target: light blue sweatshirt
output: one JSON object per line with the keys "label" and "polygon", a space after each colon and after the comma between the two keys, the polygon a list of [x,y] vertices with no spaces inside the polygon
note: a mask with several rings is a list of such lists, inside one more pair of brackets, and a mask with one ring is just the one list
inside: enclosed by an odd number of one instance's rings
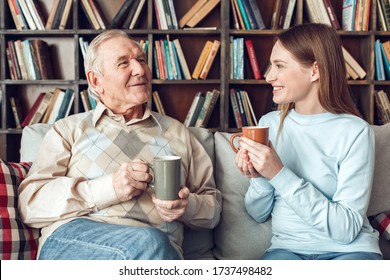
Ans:
{"label": "light blue sweatshirt", "polygon": [[381,253],[378,244],[378,232],[372,228],[366,216],[371,190],[374,168],[374,134],[370,125],[360,118],[346,114],[339,115],[330,113],[325,113],[313,115],[303,115],[291,110],[285,120],[280,138],[276,140],[281,115],[278,111],[269,113],[261,118],[259,126],[270,126],[270,138],[284,166],[282,170],[272,179],[259,178],[251,179],[250,186],[245,197],[245,204],[248,212],[257,222],[263,222],[272,214],[272,244],[270,249],[280,248],[303,254],[315,254],[331,252],[355,252],[360,251]]}

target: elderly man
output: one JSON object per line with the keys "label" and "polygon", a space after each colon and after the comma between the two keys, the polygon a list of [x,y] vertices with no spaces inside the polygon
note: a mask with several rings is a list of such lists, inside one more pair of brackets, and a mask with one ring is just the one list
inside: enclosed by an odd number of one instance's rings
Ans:
{"label": "elderly man", "polygon": [[[151,72],[146,62],[145,55],[137,43],[120,30],[109,30],[97,36],[90,44],[85,59],[85,70],[90,92],[98,102],[95,110],[70,116],[55,123],[46,136],[40,152],[27,177],[21,184],[19,194],[19,209],[25,223],[31,227],[42,228],[39,249],[39,259],[182,259],[183,224],[195,228],[214,228],[219,221],[221,205],[221,195],[215,187],[212,163],[202,146],[181,123],[171,118],[151,111],[147,104],[150,98],[151,86]],[[182,185],[177,200],[165,201],[157,199],[148,184],[151,180],[148,164],[152,162],[153,158],[161,155],[177,155],[182,157]]]}

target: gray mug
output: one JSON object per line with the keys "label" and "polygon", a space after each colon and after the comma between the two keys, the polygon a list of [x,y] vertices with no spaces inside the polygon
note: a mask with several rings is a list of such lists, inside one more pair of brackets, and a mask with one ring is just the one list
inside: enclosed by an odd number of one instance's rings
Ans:
{"label": "gray mug", "polygon": [[155,193],[157,198],[161,200],[176,200],[179,198],[178,193],[180,189],[181,181],[181,157],[177,156],[160,156],[154,158],[153,162],[150,166],[153,172],[153,179],[149,186],[154,187]]}

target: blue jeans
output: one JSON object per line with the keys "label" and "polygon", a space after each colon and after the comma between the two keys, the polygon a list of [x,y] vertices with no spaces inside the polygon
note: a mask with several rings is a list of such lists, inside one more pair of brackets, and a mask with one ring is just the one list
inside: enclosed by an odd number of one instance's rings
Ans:
{"label": "blue jeans", "polygon": [[78,218],[61,226],[52,233],[44,243],[38,259],[75,260],[149,260],[153,259],[161,260],[182,259],[176,250],[171,244],[166,234],[160,230],[152,227],[135,227],[129,226],[108,224],[81,218]]}
{"label": "blue jeans", "polygon": [[336,253],[314,254],[300,254],[294,253],[290,251],[281,249],[276,249],[267,251],[261,259],[264,260],[381,260],[384,258],[380,254],[369,252],[344,252]]}

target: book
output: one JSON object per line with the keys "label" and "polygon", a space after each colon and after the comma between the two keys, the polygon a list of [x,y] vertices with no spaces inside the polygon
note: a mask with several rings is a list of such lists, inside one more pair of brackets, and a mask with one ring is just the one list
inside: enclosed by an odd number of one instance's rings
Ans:
{"label": "book", "polygon": [[51,29],[59,29],[60,24],[62,16],[64,12],[65,7],[67,3],[67,0],[60,0],[60,1],[57,8],[56,12],[54,16]]}
{"label": "book", "polygon": [[234,7],[237,14],[238,19],[239,23],[240,26],[242,30],[246,30],[246,28],[243,18],[242,14],[238,5],[238,0],[233,0]]}
{"label": "book", "polygon": [[98,4],[98,2],[96,2],[93,0],[89,0],[89,3],[91,7],[92,11],[96,18],[101,29],[104,30],[106,29],[106,20],[103,15],[103,13]]}
{"label": "book", "polygon": [[135,0],[126,0],[128,1],[124,1],[123,5],[122,5],[109,25],[109,27],[107,28],[112,29],[117,28],[121,26],[124,20],[126,15],[129,11],[134,1]]}
{"label": "book", "polygon": [[56,13],[60,0],[53,0],[53,1],[48,17],[46,22],[45,29],[48,30],[52,29],[52,25],[53,23],[54,17]]}
{"label": "book", "polygon": [[234,0],[231,0],[230,6],[232,10],[234,25],[234,29],[236,30],[240,30],[240,26],[237,13],[236,9],[234,5]]}
{"label": "book", "polygon": [[23,78],[18,60],[18,58],[16,52],[15,45],[13,40],[9,40],[7,43],[9,51],[10,49],[10,54],[12,61],[14,69],[16,72],[16,80],[22,80]]}
{"label": "book", "polygon": [[18,98],[11,96],[9,100],[10,100],[10,103],[12,111],[14,117],[15,125],[16,128],[22,128],[21,126],[22,118],[22,114],[20,102],[19,98]]}
{"label": "book", "polygon": [[37,1],[34,2],[33,0],[26,0],[26,4],[29,10],[35,24],[38,30],[45,30],[45,28],[42,15]]}
{"label": "book", "polygon": [[257,125],[258,123],[253,107],[250,100],[249,95],[247,92],[248,91],[243,90],[245,91],[242,91],[243,95],[246,100],[247,103],[249,107],[249,111],[252,117],[254,124],[252,125]]}
{"label": "book", "polygon": [[362,31],[368,31],[369,29],[370,22],[371,6],[371,0],[364,0],[364,4],[363,19]]}
{"label": "book", "polygon": [[91,105],[89,101],[88,94],[87,90],[82,90],[81,92],[80,90],[80,95],[81,99],[84,109],[85,112],[92,110],[92,109]]}
{"label": "book", "polygon": [[44,97],[45,97],[45,93],[43,92],[41,92],[35,100],[33,104],[27,114],[24,118],[22,123],[22,127],[28,126],[33,116],[37,110]]}
{"label": "book", "polygon": [[380,39],[376,39],[374,44],[375,62],[375,74],[376,80],[382,81],[385,80],[385,72],[382,55],[380,44],[381,44],[379,40]]}
{"label": "book", "polygon": [[[88,0],[81,0],[81,6],[86,16],[92,27],[96,30],[97,30],[101,29],[100,25],[96,17]],[[126,4],[129,1],[125,1]]]}
{"label": "book", "polygon": [[281,9],[282,4],[282,0],[277,0],[274,2],[274,6],[271,21],[271,29],[276,30],[278,27],[279,20]]}
{"label": "book", "polygon": [[175,9],[174,2],[173,0],[166,0],[164,1],[168,1],[168,6],[170,10],[170,13],[172,20],[173,29],[179,29],[178,22]]}
{"label": "book", "polygon": [[159,95],[158,91],[153,91],[152,94],[153,100],[156,107],[158,113],[165,115],[166,114],[165,111],[164,107],[161,101],[161,99]]}
{"label": "book", "polygon": [[[37,123],[39,123],[42,119],[50,103],[52,96],[53,98],[53,93],[49,91],[47,92],[43,92],[38,98],[39,105],[30,119],[26,118],[28,121],[25,125],[31,125]],[[43,95],[43,99],[42,100],[41,95]]]}
{"label": "book", "polygon": [[385,18],[385,14],[383,8],[384,8],[381,2],[383,0],[377,0],[377,11],[378,9],[377,15],[378,13],[377,17],[379,18],[379,26],[382,31],[386,31],[388,30],[387,25],[386,19]]}
{"label": "book", "polygon": [[205,101],[200,112],[194,127],[207,127],[210,118],[218,99],[220,94],[220,91],[216,89],[211,90],[213,91],[208,91],[206,94]]}
{"label": "book", "polygon": [[345,31],[353,31],[354,29],[355,24],[354,19],[355,21],[356,0],[343,0],[342,9],[342,29]]}
{"label": "book", "polygon": [[261,79],[261,74],[260,70],[259,65],[256,54],[254,49],[253,42],[251,39],[246,39],[245,42],[246,47],[250,63],[251,67],[254,77],[254,79]]}
{"label": "book", "polygon": [[342,47],[343,54],[346,61],[351,67],[358,75],[360,79],[364,79],[365,75],[366,77],[366,72],[360,65],[344,47]]}
{"label": "book", "polygon": [[58,97],[60,95],[61,89],[57,88],[55,88],[55,89],[52,95],[53,95],[51,99],[45,112],[41,121],[43,123],[48,123],[52,111]]}
{"label": "book", "polygon": [[56,87],[55,94],[57,91],[57,98],[53,101],[55,101],[52,107],[48,118],[47,121],[48,124],[53,124],[56,120],[59,114],[61,106],[65,98],[65,91],[61,89],[57,88]]}
{"label": "book", "polygon": [[179,21],[179,27],[182,28],[186,25],[189,20],[193,17],[196,12],[200,10],[201,7],[205,5],[208,0],[198,0],[183,16]]}
{"label": "book", "polygon": [[206,79],[210,69],[217,54],[221,44],[222,43],[218,40],[214,40],[213,44],[205,62],[201,72],[199,76],[200,79]]}
{"label": "book", "polygon": [[161,12],[160,10],[158,11],[162,13],[158,15],[165,18],[166,25],[167,29],[174,29],[173,24],[171,10],[169,6],[168,0],[156,0],[161,9]]}
{"label": "book", "polygon": [[185,58],[179,39],[174,39],[172,42],[174,43],[177,53],[177,54],[180,64],[181,69],[186,80],[191,80],[191,75]]}
{"label": "book", "polygon": [[36,50],[38,60],[38,64],[41,76],[41,79],[45,80],[54,78],[54,75],[52,62],[50,54],[50,48],[48,44],[43,40],[39,39],[34,39],[33,42],[34,47]]}
{"label": "book", "polygon": [[133,20],[135,14],[137,9],[140,2],[140,0],[134,0],[131,6],[125,16],[124,21],[123,19],[122,29],[129,29],[131,21]]}
{"label": "book", "polygon": [[195,67],[192,74],[192,78],[197,79],[198,79],[205,63],[209,53],[210,53],[211,50],[213,45],[213,42],[208,40],[205,44],[199,57]]}
{"label": "book", "polygon": [[17,30],[23,30],[21,20],[17,10],[12,0],[7,0],[8,2],[8,6],[10,10],[12,18],[13,18],[14,23]]}
{"label": "book", "polygon": [[388,59],[387,58],[382,42],[379,42],[380,49],[382,58],[383,64],[385,75],[386,80],[390,80],[390,63]]}
{"label": "book", "polygon": [[37,30],[37,27],[34,21],[29,9],[27,5],[26,0],[17,0],[17,1],[20,6],[22,12],[25,18],[30,29],[31,30]]}
{"label": "book", "polygon": [[244,126],[248,126],[248,124],[244,109],[244,106],[241,94],[241,90],[235,90],[235,93],[239,110],[240,115],[243,127]]}
{"label": "book", "polygon": [[195,96],[187,113],[186,117],[184,121],[184,125],[187,127],[191,127],[195,125],[196,121],[203,106],[204,100],[205,102],[205,97],[203,93],[199,91],[200,92],[197,92]]}
{"label": "book", "polygon": [[60,19],[59,28],[60,30],[64,30],[67,24],[69,18],[70,12],[72,5],[73,0],[67,0],[64,7],[63,13]]}
{"label": "book", "polygon": [[35,74],[35,79],[37,80],[41,80],[42,78],[41,72],[39,67],[38,56],[38,51],[35,47],[34,44],[34,40],[27,40],[28,45],[30,52],[32,60],[33,70]]}
{"label": "book", "polygon": [[190,19],[190,20],[185,24],[190,27],[194,27],[202,20],[219,4],[221,0],[208,0]]}
{"label": "book", "polygon": [[28,80],[29,78],[26,65],[24,56],[23,51],[23,43],[21,40],[18,40],[14,41],[15,48],[20,69],[21,69],[22,77],[23,80]]}
{"label": "book", "polygon": [[237,128],[241,128],[243,126],[242,123],[240,112],[239,110],[237,98],[235,93],[235,89],[230,89],[229,92],[230,101],[236,125]]}
{"label": "book", "polygon": [[31,80],[36,80],[36,75],[32,58],[32,54],[31,53],[29,39],[25,39],[27,40],[22,41],[22,49],[24,60],[26,67],[28,75],[28,79]]}
{"label": "book", "polygon": [[74,96],[74,92],[72,89],[68,88],[65,91],[64,99],[63,100],[60,107],[56,118],[55,121],[57,121],[63,118],[68,116],[70,112],[70,110],[73,104]]}
{"label": "book", "polygon": [[233,41],[233,79],[244,79],[244,38],[235,38]]}
{"label": "book", "polygon": [[14,63],[12,58],[11,53],[9,48],[6,48],[6,55],[9,68],[9,72],[12,80],[18,80],[16,70],[14,66]]}
{"label": "book", "polygon": [[330,0],[323,0],[325,7],[332,25],[336,30],[340,30],[340,24],[336,14],[333,6]]}
{"label": "book", "polygon": [[385,53],[388,60],[390,61],[390,40],[383,42],[382,45]]}
{"label": "book", "polygon": [[129,29],[134,29],[137,23],[144,6],[146,0],[141,0],[134,15],[133,19],[130,24]]}
{"label": "book", "polygon": [[[260,30],[267,28],[266,27],[264,23],[263,17],[262,17],[260,9],[256,0],[247,0],[245,1],[249,2],[250,9],[253,13],[254,17],[258,27],[256,28]],[[292,0],[294,1],[296,0]]]}
{"label": "book", "polygon": [[257,23],[255,22],[253,14],[251,14],[252,18],[250,20],[249,17],[249,7],[244,7],[244,0],[236,0],[242,18],[244,23],[245,27],[246,30],[255,29],[257,29]]}

